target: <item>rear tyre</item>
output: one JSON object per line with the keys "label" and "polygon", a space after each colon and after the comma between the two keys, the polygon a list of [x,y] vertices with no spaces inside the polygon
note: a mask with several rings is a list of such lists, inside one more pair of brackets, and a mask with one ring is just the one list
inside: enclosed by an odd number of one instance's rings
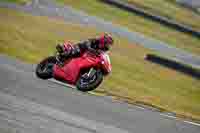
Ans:
{"label": "rear tyre", "polygon": [[77,89],[83,92],[91,91],[95,89],[102,83],[103,79],[103,74],[101,70],[97,70],[93,77],[90,79],[85,80],[83,75],[86,73],[81,74],[76,84]]}
{"label": "rear tyre", "polygon": [[49,79],[53,77],[53,67],[56,62],[56,57],[52,56],[51,56],[49,57],[48,57],[43,60],[37,65],[36,70],[36,75],[38,78],[45,79],[43,80]]}

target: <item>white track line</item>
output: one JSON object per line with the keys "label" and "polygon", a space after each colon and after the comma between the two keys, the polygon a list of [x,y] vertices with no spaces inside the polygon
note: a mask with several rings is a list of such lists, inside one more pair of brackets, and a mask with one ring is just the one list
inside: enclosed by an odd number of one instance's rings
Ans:
{"label": "white track line", "polygon": [[[198,123],[190,121],[184,120],[183,122],[193,125],[198,126],[200,126],[200,123]],[[177,119],[178,117],[170,115],[160,113],[162,114],[159,115],[163,116],[174,119]]]}
{"label": "white track line", "polygon": [[59,84],[63,86],[68,87],[75,89],[76,89],[76,87],[72,85],[64,83],[54,79],[49,79],[49,81],[51,81],[55,83]]}
{"label": "white track line", "polygon": [[177,117],[175,116],[164,114],[162,113],[159,115],[164,116],[170,118],[177,119]]}
{"label": "white track line", "polygon": [[136,105],[134,106],[139,109],[146,110],[146,108]]}
{"label": "white track line", "polygon": [[200,126],[200,123],[197,123],[189,121],[183,121],[186,123],[197,126]]}

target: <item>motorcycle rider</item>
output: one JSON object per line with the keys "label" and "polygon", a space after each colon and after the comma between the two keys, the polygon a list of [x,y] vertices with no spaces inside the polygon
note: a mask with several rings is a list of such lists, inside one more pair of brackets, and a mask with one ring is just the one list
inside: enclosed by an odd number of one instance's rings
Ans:
{"label": "motorcycle rider", "polygon": [[99,50],[106,51],[110,50],[111,44],[112,46],[114,41],[113,38],[110,34],[106,33],[105,33],[99,37],[86,40],[78,43],[74,45],[71,45],[71,47],[67,47],[64,42],[64,44],[58,44],[56,47],[57,50],[59,54],[59,59],[58,59],[61,64],[66,60],[66,59],[80,56],[81,53],[87,50],[89,50],[93,51],[98,54],[98,52]]}

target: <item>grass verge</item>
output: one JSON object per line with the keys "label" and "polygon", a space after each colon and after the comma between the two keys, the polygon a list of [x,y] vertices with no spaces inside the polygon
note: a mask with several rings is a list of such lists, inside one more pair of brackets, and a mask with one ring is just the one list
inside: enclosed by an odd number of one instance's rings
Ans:
{"label": "grass verge", "polygon": [[[200,119],[200,108],[199,104],[200,100],[200,83],[199,81],[181,73],[144,60],[145,55],[153,52],[135,44],[131,44],[123,38],[115,37],[116,42],[111,52],[111,59],[113,67],[112,74],[107,78],[105,78],[104,83],[95,91],[97,92],[116,96],[121,99],[126,100],[130,103],[143,103],[177,113],[178,114],[191,118]],[[65,23],[57,18],[52,18],[32,16],[19,12],[7,9],[0,8],[0,52],[32,63],[36,63],[53,52],[55,48],[55,44],[66,39],[69,39],[73,41],[81,40],[92,36],[96,36],[99,32],[92,28],[86,28],[75,24]]]}
{"label": "grass verge", "polygon": [[[156,15],[158,15],[166,17],[169,19],[174,20],[185,25],[188,25],[195,29],[200,30],[200,24],[199,26],[200,20],[200,16],[189,9],[179,5],[179,4],[176,3],[176,0],[122,0],[129,3],[130,4],[132,4]],[[189,18],[191,19],[188,19]]]}
{"label": "grass verge", "polygon": [[141,33],[147,36],[149,36],[156,39],[161,40],[167,43],[176,47],[184,49],[184,50],[192,52],[198,55],[200,55],[200,47],[199,42],[200,44],[200,39],[193,37],[189,35],[164,26],[160,24],[144,18],[133,14],[115,7],[111,6],[99,1],[100,0],[83,0],[85,1],[79,0],[75,0],[77,1],[71,0],[57,0],[58,2],[66,4],[71,6],[76,9],[84,11],[91,15],[98,16],[103,18],[106,20],[112,21],[115,24],[121,25],[129,28],[129,30],[130,30]]}
{"label": "grass verge", "polygon": [[32,0],[1,0],[5,2],[10,2],[20,4],[25,4],[30,1]]}

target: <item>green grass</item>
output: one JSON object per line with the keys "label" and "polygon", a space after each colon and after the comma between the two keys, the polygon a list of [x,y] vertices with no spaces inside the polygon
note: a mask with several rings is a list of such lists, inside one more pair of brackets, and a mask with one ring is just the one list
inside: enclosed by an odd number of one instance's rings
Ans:
{"label": "green grass", "polygon": [[[184,115],[191,118],[200,119],[200,82],[197,80],[183,74],[149,62],[144,60],[145,55],[153,52],[130,42],[120,37],[115,37],[115,44],[111,52],[111,60],[113,67],[111,75],[106,78],[103,83],[96,91],[97,92],[116,96],[131,103],[138,102],[147,104],[178,113],[180,115]],[[0,9],[0,52],[32,63],[37,63],[38,61],[54,52],[56,43],[65,40],[69,40],[76,41],[98,35],[100,33],[92,28],[63,22],[62,19],[56,18],[39,17],[27,15],[26,14],[6,9]]]}
{"label": "green grass", "polygon": [[30,1],[32,0],[1,0],[7,2],[11,2],[21,4],[25,4]]}
{"label": "green grass", "polygon": [[108,4],[103,3],[98,0],[83,0],[85,1],[79,0],[56,0],[62,3],[64,3],[77,9],[80,10],[84,11],[91,15],[99,16],[107,20],[111,21],[115,24],[121,25],[129,28],[129,30],[135,31],[159,40],[169,43],[169,44],[174,46],[194,53],[198,55],[200,55],[200,39],[195,38],[190,35],[183,33],[177,31],[164,26],[157,23],[144,18],[133,14],[115,7],[107,5]]}
{"label": "green grass", "polygon": [[200,24],[199,26],[200,20],[200,16],[189,9],[185,8],[184,7],[177,4],[176,1],[177,0],[122,0],[124,1],[134,5],[154,14],[163,16],[176,21],[183,24],[188,25],[197,30],[200,30]]}

